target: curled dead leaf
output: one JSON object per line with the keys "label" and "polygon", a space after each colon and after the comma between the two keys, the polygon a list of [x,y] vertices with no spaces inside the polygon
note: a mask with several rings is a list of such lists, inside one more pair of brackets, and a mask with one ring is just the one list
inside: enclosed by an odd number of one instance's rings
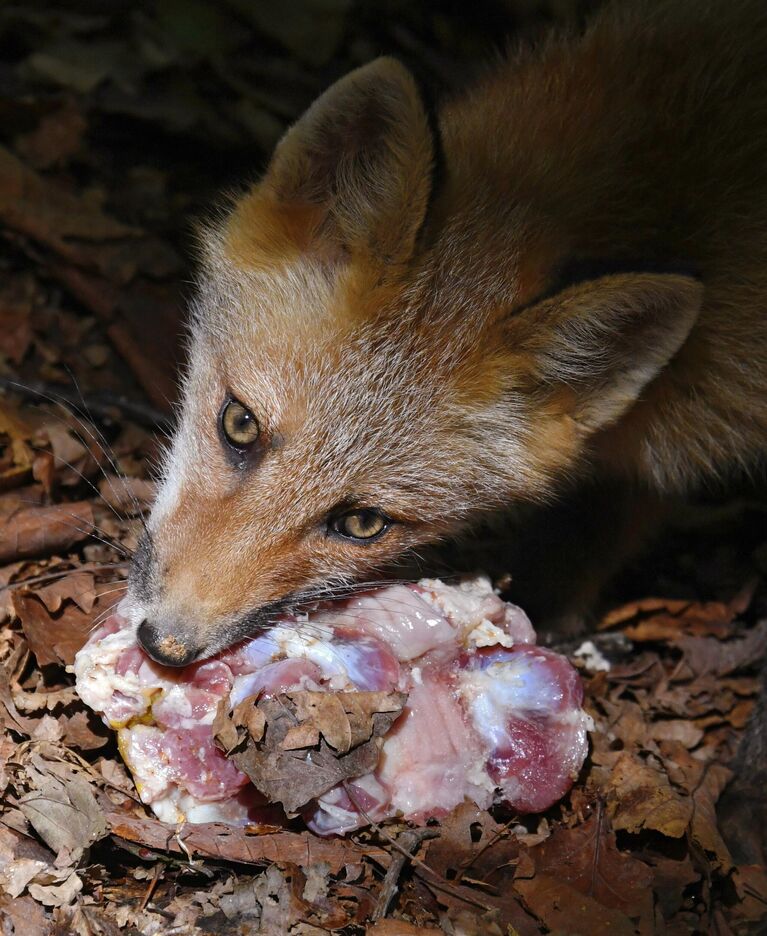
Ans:
{"label": "curled dead leaf", "polygon": [[270,802],[281,802],[289,815],[343,781],[360,776],[376,767],[385,734],[402,711],[407,695],[400,692],[323,693],[300,691],[263,699],[249,698],[238,704],[230,716],[220,705],[214,725],[214,734],[219,745]]}

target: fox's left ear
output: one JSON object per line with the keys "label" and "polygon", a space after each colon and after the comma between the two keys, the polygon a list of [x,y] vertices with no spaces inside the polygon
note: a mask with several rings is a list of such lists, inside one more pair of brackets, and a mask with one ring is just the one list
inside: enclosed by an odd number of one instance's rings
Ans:
{"label": "fox's left ear", "polygon": [[634,273],[608,276],[578,284],[513,315],[505,324],[508,351],[517,359],[529,390],[556,399],[564,414],[573,418],[585,435],[616,421],[638,398],[645,387],[677,353],[689,335],[700,310],[704,286],[694,277],[674,274]]}
{"label": "fox's left ear", "polygon": [[365,250],[388,262],[404,261],[412,254],[415,239],[424,220],[431,187],[433,148],[432,134],[420,93],[410,72],[394,58],[380,58],[346,75],[326,91],[285,135],[276,150],[260,190],[289,211],[294,206],[314,206],[320,236],[330,238],[351,251]]}

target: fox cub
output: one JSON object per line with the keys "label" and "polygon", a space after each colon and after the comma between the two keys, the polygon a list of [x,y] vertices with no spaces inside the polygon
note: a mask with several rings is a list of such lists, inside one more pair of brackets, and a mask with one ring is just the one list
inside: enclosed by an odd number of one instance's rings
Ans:
{"label": "fox cub", "polygon": [[600,13],[585,32],[517,51],[465,93],[443,103],[431,121],[413,76],[397,61],[383,57],[347,75],[319,98],[281,140],[264,178],[240,199],[221,223],[202,232],[202,275],[191,313],[191,343],[180,422],[167,457],[163,482],[132,572],[128,604],[144,648],[160,662],[178,666],[208,656],[268,623],[274,612],[366,579],[418,545],[449,537],[509,502],[546,502],[573,477],[619,478],[655,492],[683,492],[733,469],[758,470],[767,439],[767,10],[762,0],[670,0],[619,4]]}

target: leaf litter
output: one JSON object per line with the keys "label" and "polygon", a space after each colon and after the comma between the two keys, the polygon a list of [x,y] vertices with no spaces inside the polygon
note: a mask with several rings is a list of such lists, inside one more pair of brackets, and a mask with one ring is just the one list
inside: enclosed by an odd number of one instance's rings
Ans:
{"label": "leaf litter", "polygon": [[[329,81],[385,48],[417,58],[436,81],[459,77],[496,42],[496,27],[431,4],[399,4],[395,26],[371,3],[302,1],[279,15],[233,0],[215,7],[192,0],[174,0],[151,9],[66,3],[50,9],[19,4],[0,8],[0,28],[5,50],[0,159],[0,524],[0,923],[3,932],[27,936],[55,934],[265,933],[403,936],[418,931],[459,935],[763,933],[767,908],[765,867],[740,855],[750,819],[746,809],[717,816],[717,804],[737,780],[735,753],[759,691],[758,665],[767,647],[765,505],[750,499],[722,511],[702,505],[699,518],[671,538],[652,571],[637,570],[622,594],[639,600],[613,604],[582,651],[572,646],[595,724],[589,760],[568,797],[541,817],[483,812],[469,804],[420,831],[394,820],[342,839],[319,839],[300,826],[166,825],[145,812],[108,731],[77,699],[68,665],[91,629],[123,595],[126,564],[154,489],[149,465],[160,455],[153,429],[167,425],[178,349],[187,221],[238,176],[263,163],[279,134]],[[293,811],[321,788],[361,772],[404,701],[371,692],[369,698],[290,693],[277,707],[261,700],[219,717],[220,741],[262,787]],[[546,5],[510,2],[507,30],[537,30]],[[286,762],[310,749],[319,760],[286,788],[276,778]],[[583,2],[557,3],[557,16],[582,13]]]}

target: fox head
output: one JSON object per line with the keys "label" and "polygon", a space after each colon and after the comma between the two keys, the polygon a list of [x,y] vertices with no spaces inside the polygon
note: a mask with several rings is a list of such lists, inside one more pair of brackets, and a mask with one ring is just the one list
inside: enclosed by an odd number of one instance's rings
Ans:
{"label": "fox head", "polygon": [[144,648],[159,662],[179,666],[212,654],[268,624],[276,611],[372,576],[409,550],[453,533],[480,513],[516,498],[542,499],[577,462],[593,433],[619,418],[685,339],[700,301],[698,284],[682,275],[622,274],[576,285],[543,299],[562,243],[551,223],[530,228],[520,203],[498,204],[492,176],[501,170],[488,157],[485,178],[463,164],[469,157],[450,141],[450,113],[441,120],[444,167],[436,187],[437,143],[415,82],[403,65],[384,57],[352,73],[329,89],[284,136],[262,181],[236,203],[224,221],[202,234],[203,272],[191,315],[190,343],[179,424],[166,460],[162,484],[132,570],[127,606]]}

